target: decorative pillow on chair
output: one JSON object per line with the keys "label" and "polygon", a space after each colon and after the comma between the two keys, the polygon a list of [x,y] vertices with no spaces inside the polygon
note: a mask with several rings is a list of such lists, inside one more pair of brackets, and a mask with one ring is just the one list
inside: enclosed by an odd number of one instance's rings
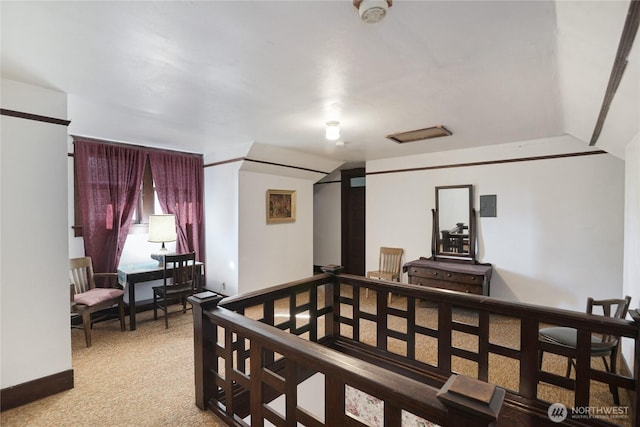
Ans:
{"label": "decorative pillow on chair", "polygon": [[113,288],[93,288],[86,292],[81,293],[74,295],[74,302],[77,304],[81,304],[91,306],[104,301],[114,298],[118,297],[124,294],[124,290]]}

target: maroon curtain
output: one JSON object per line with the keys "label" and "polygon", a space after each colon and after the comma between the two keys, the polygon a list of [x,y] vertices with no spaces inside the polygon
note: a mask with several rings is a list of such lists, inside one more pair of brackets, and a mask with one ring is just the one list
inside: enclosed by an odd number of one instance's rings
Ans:
{"label": "maroon curtain", "polygon": [[82,228],[86,255],[91,257],[95,272],[115,272],[119,262],[140,191],[146,156],[146,150],[136,147],[100,142],[75,137],[74,142],[74,153],[77,182],[82,218]]}
{"label": "maroon curtain", "polygon": [[197,261],[204,261],[203,187],[204,183],[203,158],[199,155],[184,153],[150,150],[149,155],[151,170],[157,196],[164,213],[176,215],[177,231],[177,238],[176,253],[182,253],[195,252]]}

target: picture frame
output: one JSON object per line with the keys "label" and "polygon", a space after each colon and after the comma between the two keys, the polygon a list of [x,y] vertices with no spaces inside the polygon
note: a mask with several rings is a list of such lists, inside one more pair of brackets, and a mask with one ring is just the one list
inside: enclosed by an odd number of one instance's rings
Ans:
{"label": "picture frame", "polygon": [[271,224],[295,222],[296,218],[296,190],[285,190],[269,189],[266,193],[266,220],[267,224]]}

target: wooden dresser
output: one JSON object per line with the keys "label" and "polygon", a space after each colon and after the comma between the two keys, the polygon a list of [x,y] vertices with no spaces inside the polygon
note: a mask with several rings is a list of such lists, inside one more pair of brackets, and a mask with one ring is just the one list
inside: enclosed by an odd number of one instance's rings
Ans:
{"label": "wooden dresser", "polygon": [[491,264],[476,264],[457,262],[438,261],[425,258],[420,259],[408,262],[403,266],[403,271],[408,273],[409,284],[452,290],[456,291],[489,296],[492,270]]}

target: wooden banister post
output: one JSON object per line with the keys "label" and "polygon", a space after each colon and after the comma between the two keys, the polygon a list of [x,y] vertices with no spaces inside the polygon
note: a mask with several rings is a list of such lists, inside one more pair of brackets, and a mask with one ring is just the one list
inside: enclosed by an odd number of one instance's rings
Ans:
{"label": "wooden banister post", "polygon": [[341,266],[331,264],[320,268],[325,273],[331,274],[333,276],[333,286],[329,287],[325,293],[325,305],[328,306],[333,307],[333,316],[325,316],[325,333],[335,339],[339,334],[340,326],[338,320],[340,313],[340,304],[334,299],[337,294],[337,288],[338,282],[335,275],[340,273],[345,268]]}
{"label": "wooden banister post", "polygon": [[194,335],[194,361],[195,383],[195,402],[197,407],[202,410],[206,410],[206,402],[209,397],[205,391],[207,387],[205,373],[208,359],[214,359],[215,355],[211,354],[213,350],[208,344],[207,336],[213,328],[207,327],[208,323],[203,321],[203,311],[216,307],[222,296],[209,291],[205,291],[194,295],[187,299],[192,304]]}
{"label": "wooden banister post", "polygon": [[453,374],[437,394],[438,399],[444,404],[448,411],[446,426],[484,427],[492,426],[497,419],[505,397],[505,390],[492,384],[486,383],[473,378]]}
{"label": "wooden banister post", "polygon": [[345,268],[343,267],[338,265],[330,264],[331,265],[322,266],[321,269],[323,272],[334,275],[339,273]]}

